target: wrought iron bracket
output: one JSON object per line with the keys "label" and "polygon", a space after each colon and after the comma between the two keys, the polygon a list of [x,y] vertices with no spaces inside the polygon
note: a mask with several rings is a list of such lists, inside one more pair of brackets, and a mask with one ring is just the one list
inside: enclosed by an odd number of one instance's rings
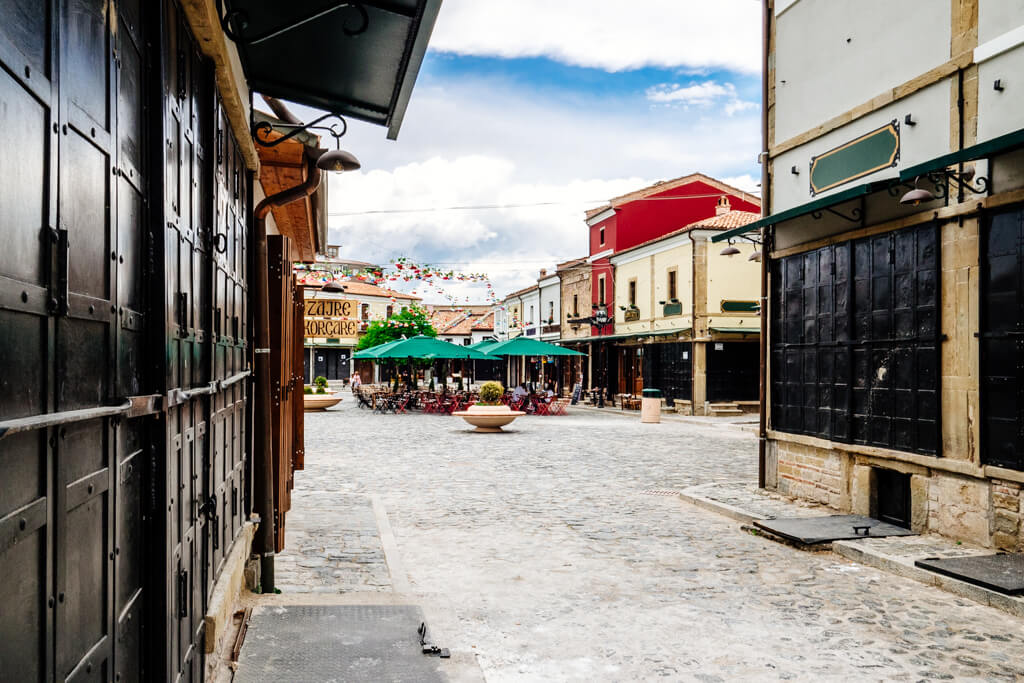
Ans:
{"label": "wrought iron bracket", "polygon": [[828,207],[818,211],[813,211],[811,214],[815,220],[820,220],[823,216],[823,212],[826,212],[850,222],[856,223],[860,223],[863,215],[862,211],[860,207],[855,207],[850,211],[850,215],[845,214],[830,207]]}
{"label": "wrought iron bracket", "polygon": [[[347,122],[341,115],[334,113],[328,113],[306,124],[272,123],[268,121],[261,121],[252,125],[252,135],[256,143],[264,147],[274,147],[293,138],[301,133],[313,130],[323,131],[332,136],[340,149],[340,139],[347,133]],[[275,129],[285,129],[289,130],[283,136],[274,140],[270,140],[265,136]],[[333,117],[337,119],[337,122],[322,126],[316,124]]]}
{"label": "wrought iron bracket", "polygon": [[[988,178],[984,176],[980,176],[974,177],[973,174],[965,178],[963,174],[947,169],[942,171],[938,171],[927,174],[927,178],[938,188],[942,186],[943,195],[947,190],[949,180],[955,183],[960,190],[966,190],[974,194],[988,194],[990,187]],[[974,178],[975,185],[970,183],[970,178]]]}
{"label": "wrought iron bracket", "polygon": [[365,33],[369,26],[369,15],[363,2],[356,0],[342,0],[305,15],[288,23],[279,25],[256,35],[243,35],[249,25],[250,18],[247,12],[241,9],[229,9],[225,13],[221,7],[221,0],[217,0],[221,16],[221,27],[227,37],[237,44],[244,46],[253,46],[271,39],[344,8],[351,7],[357,12],[359,23],[351,27],[347,23],[341,28],[345,35],[352,37]]}

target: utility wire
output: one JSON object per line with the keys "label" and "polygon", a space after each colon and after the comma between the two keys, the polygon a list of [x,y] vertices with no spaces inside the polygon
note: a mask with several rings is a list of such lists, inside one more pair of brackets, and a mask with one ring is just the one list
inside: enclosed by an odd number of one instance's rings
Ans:
{"label": "utility wire", "polygon": [[[569,200],[565,201],[557,201],[511,204],[457,205],[453,206],[395,209],[382,209],[362,211],[342,212],[328,212],[328,216],[336,217],[387,214],[421,213],[430,212],[489,210],[496,210],[582,204],[609,204],[608,200]],[[707,198],[716,198],[729,194],[724,192],[709,194],[672,196],[664,197],[649,197],[630,200],[630,203],[636,201],[668,201]],[[756,198],[754,193],[741,192],[741,194]]]}

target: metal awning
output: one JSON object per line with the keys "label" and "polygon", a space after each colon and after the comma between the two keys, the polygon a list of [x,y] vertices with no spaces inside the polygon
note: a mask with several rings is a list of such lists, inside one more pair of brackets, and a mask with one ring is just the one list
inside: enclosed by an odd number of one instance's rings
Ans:
{"label": "metal awning", "polygon": [[246,77],[252,89],[264,94],[388,127],[388,139],[396,139],[442,0],[363,0],[359,1],[315,0],[287,3],[270,0],[223,0],[225,33],[235,41]]}
{"label": "metal awning", "polygon": [[792,208],[760,219],[750,224],[716,234],[711,238],[711,242],[720,242],[789,220],[824,210],[842,203],[886,189],[897,183],[906,183],[920,177],[960,163],[977,160],[1015,149],[1024,147],[1024,128],[963,149],[937,157],[929,161],[904,169],[897,178],[869,182]]}

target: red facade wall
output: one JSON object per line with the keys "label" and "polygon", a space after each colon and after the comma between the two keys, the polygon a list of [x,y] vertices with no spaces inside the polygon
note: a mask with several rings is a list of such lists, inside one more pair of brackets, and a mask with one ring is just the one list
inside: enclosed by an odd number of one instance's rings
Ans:
{"label": "red facade wall", "polygon": [[[700,220],[714,216],[718,199],[724,194],[729,197],[730,209],[760,213],[760,205],[755,201],[744,199],[742,194],[724,192],[719,188],[698,180],[659,193],[655,192],[644,198],[624,203],[615,209],[615,215],[589,227],[590,256],[611,249],[614,254],[667,234]],[[594,262],[592,268],[592,304],[599,301],[598,286],[600,274],[605,273],[607,290],[606,301],[610,315],[614,313],[614,292],[613,269],[607,257]],[[605,244],[600,244],[599,236],[602,226],[605,230]],[[667,197],[693,197],[690,199],[658,199]],[[597,327],[592,327],[592,334],[597,334]]]}

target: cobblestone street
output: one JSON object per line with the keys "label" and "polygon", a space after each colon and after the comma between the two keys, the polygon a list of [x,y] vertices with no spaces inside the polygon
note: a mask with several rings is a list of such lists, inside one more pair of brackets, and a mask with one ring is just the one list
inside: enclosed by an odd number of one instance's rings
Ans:
{"label": "cobblestone street", "polygon": [[341,409],[306,415],[306,470],[297,473],[286,550],[278,559],[278,586],[286,593],[398,592],[425,605],[435,641],[457,653],[474,653],[488,681],[789,679],[796,680],[1013,680],[1024,676],[1024,639],[1021,622],[1003,613],[920,584],[847,561],[829,552],[804,552],[743,532],[736,522],[681,501],[673,492],[708,481],[748,482],[756,478],[756,438],[740,429],[675,422],[641,426],[638,416],[623,417],[576,409],[568,417],[522,418],[503,434],[475,434],[456,418],[427,415],[380,415],[357,409],[347,393]]}

